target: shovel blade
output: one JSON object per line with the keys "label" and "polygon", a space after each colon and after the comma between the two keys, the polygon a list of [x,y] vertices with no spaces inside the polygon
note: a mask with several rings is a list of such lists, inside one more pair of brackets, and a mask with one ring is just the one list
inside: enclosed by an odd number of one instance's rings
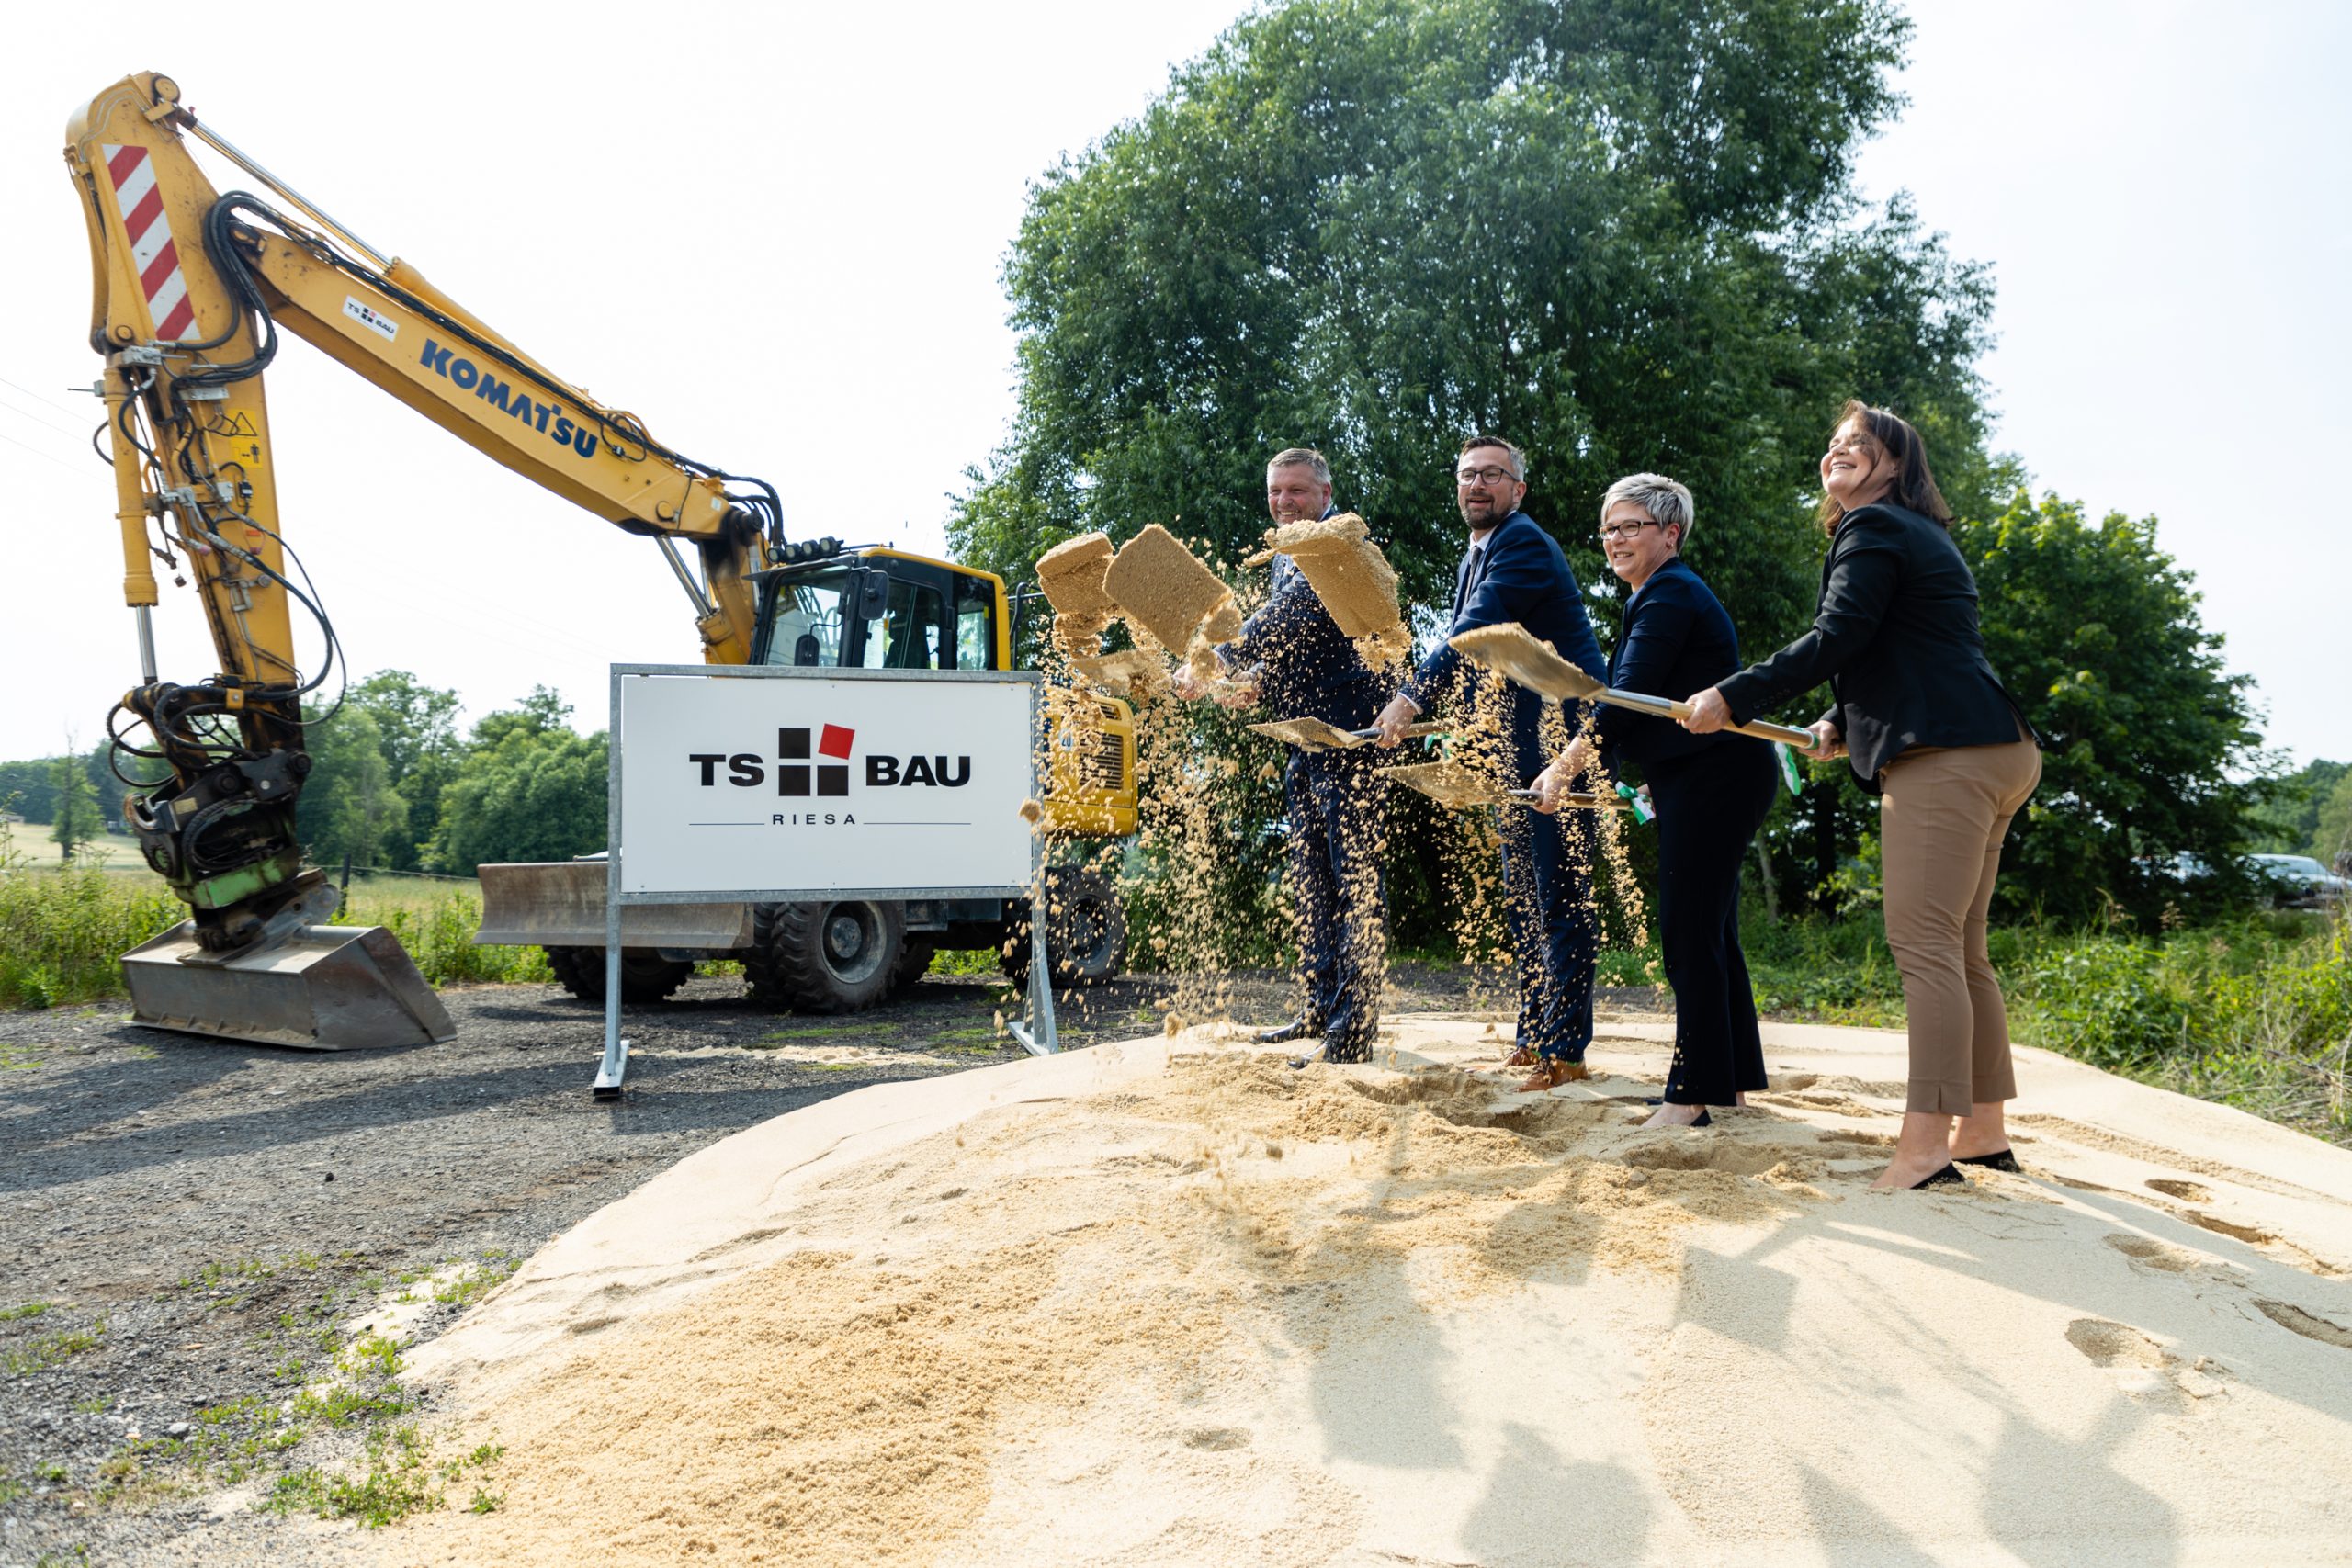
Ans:
{"label": "shovel blade", "polygon": [[1471,661],[1502,674],[1507,680],[1549,697],[1566,701],[1594,697],[1606,688],[1516,622],[1475,628],[1453,637],[1449,645]]}
{"label": "shovel blade", "polygon": [[256,1043],[315,1050],[363,1049],[432,1043],[453,1038],[456,1028],[436,996],[393,934],[383,927],[302,926],[277,942],[221,959],[201,950],[189,921],[125,953],[121,961],[139,1024]]}

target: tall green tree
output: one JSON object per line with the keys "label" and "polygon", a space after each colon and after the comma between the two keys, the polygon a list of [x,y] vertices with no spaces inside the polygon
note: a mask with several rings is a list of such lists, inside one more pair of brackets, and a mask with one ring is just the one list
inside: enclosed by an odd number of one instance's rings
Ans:
{"label": "tall green tree", "polygon": [[70,751],[51,762],[51,839],[59,847],[61,859],[71,859],[79,850],[97,840],[104,830],[97,791],[88,776],[85,758]]}
{"label": "tall green tree", "polygon": [[352,690],[348,703],[372,716],[378,729],[390,784],[409,803],[408,829],[387,839],[379,851],[383,863],[394,869],[413,870],[421,865],[424,850],[438,819],[442,792],[456,771],[465,749],[455,726],[460,700],[454,690],[430,687],[404,670],[382,670]]}
{"label": "tall green tree", "polygon": [[607,750],[604,733],[583,737],[567,727],[570,708],[557,694],[541,686],[514,709],[492,713],[475,726],[469,748],[442,794],[439,818],[426,859],[436,869],[469,874],[485,862],[562,860],[603,848],[606,840]]}
{"label": "tall green tree", "polygon": [[381,866],[387,846],[406,843],[412,806],[394,782],[377,717],[366,708],[347,702],[332,717],[306,725],[305,743],[313,765],[297,805],[297,829],[313,863],[333,870],[348,860],[357,867]]}
{"label": "tall green tree", "polygon": [[2301,769],[2277,779],[2273,795],[2255,814],[2250,847],[2257,852],[2310,853],[2318,833],[2320,816],[2340,781],[2352,772],[2352,764],[2317,759]]}
{"label": "tall green tree", "polygon": [[2352,863],[2352,771],[2338,778],[2332,791],[2317,811],[2313,830],[2306,852],[2340,872]]}
{"label": "tall green tree", "polygon": [[2254,807],[2267,789],[2254,767],[2259,744],[2247,677],[2227,671],[2221,636],[2203,627],[2192,576],[2158,547],[2156,520],[2112,514],[2091,524],[2079,504],[2049,495],[2038,503],[2021,491],[1995,520],[1958,524],[1954,536],[1975,570],[1986,649],[1993,664],[2044,739],[2043,779],[2005,855],[2000,896],[2007,907],[2078,919],[2117,905],[2151,922],[2190,893],[2173,872],[2174,857],[2184,851],[2214,869],[2220,892],[2235,890]]}
{"label": "tall green tree", "polygon": [[1367,516],[1417,598],[1442,598],[1460,547],[1449,468],[1463,434],[1497,428],[1531,451],[1533,514],[1561,536],[1588,581],[1600,575],[1591,536],[1601,490],[1624,471],[1662,469],[1692,484],[1700,502],[1692,554],[1758,647],[1794,633],[1811,609],[1819,544],[1802,506],[1814,457],[1838,402],[1853,394],[1904,407],[1931,433],[1959,489],[1979,469],[1983,416],[1974,373],[1991,297],[1982,273],[1952,262],[1901,203],[1867,212],[1851,187],[1854,152],[1898,105],[1891,83],[1908,26],[1886,0],[1295,0],[1241,20],[1143,114],[1037,182],[1004,272],[1020,341],[1020,407],[1012,437],[956,502],[949,535],[963,556],[1017,578],[1055,541],[1096,527],[1120,537],[1158,520],[1238,559],[1265,527],[1260,483],[1269,452],[1303,440],[1333,456],[1342,504]]}
{"label": "tall green tree", "polygon": [[[1606,631],[1623,592],[1590,543],[1604,487],[1630,470],[1663,470],[1691,485],[1699,506],[1690,558],[1723,596],[1749,650],[1777,647],[1810,618],[1823,540],[1808,515],[1815,459],[1845,398],[1897,406],[1927,432],[1946,489],[1964,506],[1991,491],[1977,373],[1992,299],[1989,278],[1920,230],[1905,200],[1866,208],[1852,181],[1855,152],[1900,107],[1893,83],[1909,26],[1886,0],[1292,0],[1240,20],[1144,112],[1039,179],[1003,271],[1019,341],[1020,401],[1012,436],[956,500],[948,534],[959,555],[1019,581],[1050,545],[1092,528],[1123,539],[1151,521],[1207,542],[1213,559],[1239,559],[1263,530],[1262,462],[1276,448],[1308,442],[1334,458],[1340,504],[1367,517],[1414,601],[1443,604],[1461,544],[1450,469],[1464,434],[1499,430],[1531,454],[1531,513],[1561,538]],[[1817,792],[1804,854],[1783,856],[1801,895],[1856,837],[1853,791],[1833,782]]]}

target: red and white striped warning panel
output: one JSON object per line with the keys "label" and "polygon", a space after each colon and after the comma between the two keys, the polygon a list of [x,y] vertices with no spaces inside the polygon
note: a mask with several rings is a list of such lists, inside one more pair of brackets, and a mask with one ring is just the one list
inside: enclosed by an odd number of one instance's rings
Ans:
{"label": "red and white striped warning panel", "polygon": [[134,268],[140,276],[159,340],[179,339],[194,323],[194,316],[174,238],[164,216],[164,202],[148,150],[141,146],[107,144],[104,148],[109,175],[131,249]]}

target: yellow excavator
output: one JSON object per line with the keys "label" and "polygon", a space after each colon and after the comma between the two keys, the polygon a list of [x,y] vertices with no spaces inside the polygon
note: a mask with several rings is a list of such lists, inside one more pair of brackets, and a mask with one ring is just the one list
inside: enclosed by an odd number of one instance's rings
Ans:
{"label": "yellow excavator", "polygon": [[[886,548],[786,539],[777,493],[766,483],[693,459],[656,440],[639,418],[592,400],[446,295],[406,262],[379,254],[198,119],[169,76],[141,72],[103,90],[70,121],[64,156],[81,196],[94,258],[91,345],[106,361],[102,383],[129,606],[134,609],[141,676],[108,719],[129,825],[149,863],[191,908],[188,921],[123,956],[137,1021],[171,1029],[286,1045],[340,1048],[440,1041],[455,1032],[444,1008],[389,930],[326,925],[339,897],[297,839],[295,807],[312,764],[303,728],[342,671],[342,650],[323,602],[286,542],[263,383],[282,327],[493,458],[628,532],[652,538],[689,598],[707,662],[926,670],[1010,668],[1022,604],[996,575]],[[919,973],[934,945],[996,945],[1025,965],[1027,902],[633,907],[624,929],[624,995],[665,996],[706,956],[740,957],[755,997],[802,1010],[840,1011],[872,1004]],[[1136,810],[1132,714],[1124,705],[1058,688],[1048,691],[1046,833],[1063,840],[1132,834]],[[487,911],[478,941],[539,943],[574,994],[602,998],[605,870],[594,857],[554,865],[482,867]],[[1075,868],[1048,874],[1049,944],[1059,982],[1104,978],[1124,956],[1124,923],[1107,880]],[[159,564],[199,597],[220,669],[195,685],[159,678],[152,629]],[[196,161],[188,141],[200,141],[269,193],[218,192]],[[298,611],[321,641],[316,669],[297,664]]]}

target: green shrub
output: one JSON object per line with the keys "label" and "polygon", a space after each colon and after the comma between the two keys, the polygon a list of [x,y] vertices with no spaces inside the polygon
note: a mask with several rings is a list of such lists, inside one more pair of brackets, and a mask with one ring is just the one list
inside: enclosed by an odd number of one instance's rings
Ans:
{"label": "green shrub", "polygon": [[69,867],[57,871],[0,870],[0,1008],[45,1008],[89,1001],[121,993],[119,954],[171,928],[186,917],[186,909],[159,881],[145,876],[113,874],[89,867]]}
{"label": "green shrub", "polygon": [[2097,938],[2055,952],[2009,979],[2009,989],[2030,1005],[2037,1043],[2106,1068],[2143,1068],[2162,1057],[2194,1046],[2193,1021],[2198,998],[2190,972],[2158,945],[2132,939]]}
{"label": "green shrub", "polygon": [[[188,912],[163,882],[148,874],[70,866],[52,873],[18,866],[0,868],[0,1008],[41,1009],[96,1001],[124,994],[119,955],[186,919]],[[383,924],[393,931],[432,985],[552,980],[543,952],[536,947],[474,946],[470,939],[480,921],[481,897],[473,884],[356,884],[347,905],[333,917],[337,924]]]}

